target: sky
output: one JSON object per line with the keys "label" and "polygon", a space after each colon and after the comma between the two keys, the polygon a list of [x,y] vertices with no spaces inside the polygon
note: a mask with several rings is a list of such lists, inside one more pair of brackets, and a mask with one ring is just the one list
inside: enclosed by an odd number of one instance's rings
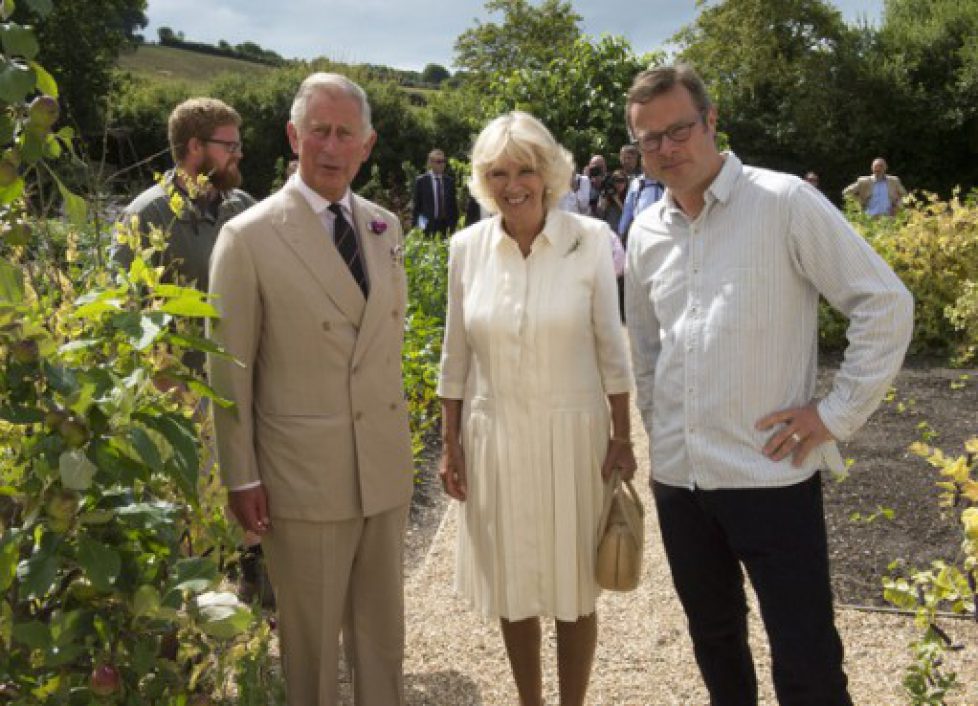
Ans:
{"label": "sky", "polygon": [[[158,39],[157,28],[164,26],[185,34],[185,39],[214,44],[223,39],[235,45],[250,40],[287,58],[309,59],[321,56],[343,63],[369,63],[420,71],[429,63],[439,64],[453,71],[453,45],[457,36],[480,21],[501,21],[502,15],[486,13],[483,0],[279,0],[149,0],[147,14],[150,22],[143,34],[150,42]],[[583,17],[582,28],[585,33],[596,36],[605,33],[624,36],[637,54],[666,46],[667,39],[696,17],[695,0],[572,0],[575,10]],[[883,0],[834,0],[848,23],[862,21],[877,24],[882,14]]]}

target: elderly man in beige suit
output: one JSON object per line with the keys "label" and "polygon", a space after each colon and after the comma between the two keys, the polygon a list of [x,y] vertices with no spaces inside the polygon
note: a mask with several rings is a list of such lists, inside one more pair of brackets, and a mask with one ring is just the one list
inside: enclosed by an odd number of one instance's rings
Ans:
{"label": "elderly man in beige suit", "polygon": [[237,360],[211,357],[211,381],[218,392],[236,402],[234,410],[214,409],[219,458],[232,512],[244,528],[262,534],[270,575],[278,599],[279,625],[289,704],[295,706],[334,704],[337,698],[338,637],[342,625],[352,663],[356,704],[370,706],[403,704],[403,627],[402,541],[412,489],[412,457],[401,371],[401,346],[406,297],[401,228],[395,215],[352,193],[349,186],[376,141],[366,96],[359,86],[340,75],[317,73],[303,81],[292,106],[288,135],[299,160],[298,171],[282,189],[222,228],[211,262],[211,292],[222,316],[212,334]]}

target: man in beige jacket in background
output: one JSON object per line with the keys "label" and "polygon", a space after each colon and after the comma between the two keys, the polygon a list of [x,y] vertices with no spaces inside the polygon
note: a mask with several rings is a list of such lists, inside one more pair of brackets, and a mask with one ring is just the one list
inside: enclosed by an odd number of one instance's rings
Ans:
{"label": "man in beige jacket in background", "polygon": [[404,702],[402,668],[404,645],[402,560],[404,531],[412,489],[411,443],[402,385],[401,352],[406,296],[401,227],[393,214],[352,193],[349,186],[376,142],[366,96],[359,86],[340,75],[317,73],[305,79],[294,100],[287,134],[299,160],[298,171],[282,189],[221,229],[211,263],[211,292],[222,317],[212,335],[237,361],[211,357],[211,381],[218,393],[236,402],[234,410],[214,409],[220,466],[234,515],[245,529],[262,534],[270,576],[277,596],[282,651],[289,703],[293,706],[336,704],[339,632],[347,609],[350,617],[343,634],[353,663],[355,702],[362,706],[395,706]]}
{"label": "man in beige jacket in background", "polygon": [[893,216],[898,211],[907,192],[899,177],[887,174],[887,163],[881,156],[873,160],[871,167],[872,175],[861,177],[844,189],[843,194],[844,198],[855,198],[866,213],[871,216]]}

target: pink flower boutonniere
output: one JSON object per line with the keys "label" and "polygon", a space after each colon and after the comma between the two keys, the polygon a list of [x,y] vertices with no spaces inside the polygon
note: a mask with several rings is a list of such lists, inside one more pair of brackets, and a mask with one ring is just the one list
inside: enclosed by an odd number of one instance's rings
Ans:
{"label": "pink flower boutonniere", "polygon": [[370,220],[369,227],[372,232],[377,235],[381,235],[387,230],[388,226],[386,222],[382,220],[378,219]]}

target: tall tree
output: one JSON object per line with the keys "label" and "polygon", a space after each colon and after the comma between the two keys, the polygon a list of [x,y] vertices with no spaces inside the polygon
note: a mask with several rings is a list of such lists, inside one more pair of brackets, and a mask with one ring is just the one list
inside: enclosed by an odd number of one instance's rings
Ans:
{"label": "tall tree", "polygon": [[968,189],[978,186],[978,3],[955,0],[886,0],[882,24],[871,61],[879,67],[899,103],[881,106],[875,117],[878,125],[886,126],[891,147],[889,161],[894,171],[899,170],[909,187],[925,188],[947,195],[956,184]]}
{"label": "tall tree", "polygon": [[863,77],[859,70],[858,35],[845,24],[838,10],[822,0],[724,0],[720,2],[697,1],[700,12],[695,21],[672,38],[680,47],[679,58],[694,65],[708,84],[719,109],[721,129],[728,134],[732,148],[747,162],[797,173],[814,168],[821,173],[823,186],[829,194],[836,193],[849,177],[846,157],[853,150],[850,111],[855,89]]}
{"label": "tall tree", "polygon": [[526,0],[486,0],[485,9],[489,12],[503,12],[502,24],[477,21],[476,26],[464,31],[455,41],[456,66],[468,72],[470,82],[486,85],[494,75],[507,75],[518,68],[539,69],[550,63],[553,57],[572,44],[581,34],[579,23],[582,18],[573,9],[571,3],[560,0],[544,0],[536,7]]}
{"label": "tall tree", "polygon": [[112,87],[112,70],[121,51],[136,43],[137,34],[148,22],[146,15],[147,0],[64,0],[55,3],[52,11],[44,19],[31,12],[31,3],[18,3],[15,17],[18,21],[35,25],[41,49],[39,60],[52,74],[60,87],[63,114],[80,128],[83,134],[91,135],[100,132],[104,100]]}

